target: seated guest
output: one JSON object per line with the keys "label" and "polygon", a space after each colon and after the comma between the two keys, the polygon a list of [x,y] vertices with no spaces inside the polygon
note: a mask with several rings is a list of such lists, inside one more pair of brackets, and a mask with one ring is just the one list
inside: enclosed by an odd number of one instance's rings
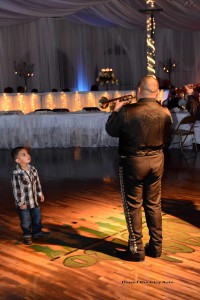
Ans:
{"label": "seated guest", "polygon": [[195,89],[190,85],[185,86],[187,98],[188,100],[186,106],[186,108],[189,112],[196,120],[200,120],[200,83],[197,85]]}
{"label": "seated guest", "polygon": [[7,87],[4,89],[4,93],[13,93],[13,88],[11,87]]}
{"label": "seated guest", "polygon": [[175,108],[178,108],[183,110],[185,106],[187,101],[185,100],[185,96],[183,92],[178,89],[174,89],[176,88],[173,86],[172,86],[169,92],[168,98],[162,103],[162,105],[167,107],[170,111],[171,110]]}
{"label": "seated guest", "polygon": [[175,87],[173,85],[169,91],[168,98],[163,102],[163,106],[167,106],[169,110],[174,109],[172,108],[178,107],[178,102],[180,98],[176,95]]}
{"label": "seated guest", "polygon": [[60,91],[64,92],[70,92],[70,89],[69,88],[65,88]]}
{"label": "seated guest", "polygon": [[167,99],[168,101],[167,105],[166,105],[169,110],[174,109],[172,108],[178,107],[179,109],[179,99],[181,98],[174,96],[172,97],[171,97]]}
{"label": "seated guest", "polygon": [[17,93],[24,93],[25,91],[24,87],[22,86],[18,86],[17,89]]}
{"label": "seated guest", "polygon": [[99,90],[98,86],[94,84],[93,86],[92,84],[90,91],[99,91]]}
{"label": "seated guest", "polygon": [[170,81],[167,79],[165,79],[163,83],[163,85],[160,85],[160,89],[163,89],[166,90],[164,89],[168,90],[172,88],[174,86],[172,86]]}
{"label": "seated guest", "polygon": [[38,90],[35,88],[31,90],[31,93],[38,93]]}
{"label": "seated guest", "polygon": [[57,92],[59,91],[55,88],[54,88],[50,91],[53,92]]}

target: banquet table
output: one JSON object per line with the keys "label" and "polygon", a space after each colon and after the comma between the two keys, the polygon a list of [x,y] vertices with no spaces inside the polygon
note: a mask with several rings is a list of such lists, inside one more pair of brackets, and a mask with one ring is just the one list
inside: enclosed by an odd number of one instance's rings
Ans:
{"label": "banquet table", "polygon": [[[4,114],[0,115],[0,134],[1,132],[0,145],[0,149],[10,149],[22,145],[32,148],[52,148],[56,147],[60,148],[75,147],[101,147],[118,146],[118,138],[110,137],[105,130],[105,125],[110,113],[101,111],[93,112],[82,111],[72,112],[45,112],[41,112],[26,114]],[[187,111],[172,113],[173,122],[173,126],[177,126],[178,122],[185,116],[189,114]],[[200,122],[197,122],[195,126],[195,132],[197,143],[200,144]],[[178,148],[179,144],[173,141],[170,148]],[[192,146],[192,141],[190,137],[187,141],[187,145]]]}
{"label": "banquet table", "polygon": [[24,115],[12,114],[14,115],[0,115],[0,129],[1,135],[0,144],[0,148],[5,149],[10,149],[22,145],[33,148],[49,148],[56,147],[60,148],[67,147],[100,147],[117,146],[118,142],[117,138],[110,137],[105,130],[105,125],[110,113],[104,112],[82,112],[70,113],[61,112],[57,113],[53,112]]}

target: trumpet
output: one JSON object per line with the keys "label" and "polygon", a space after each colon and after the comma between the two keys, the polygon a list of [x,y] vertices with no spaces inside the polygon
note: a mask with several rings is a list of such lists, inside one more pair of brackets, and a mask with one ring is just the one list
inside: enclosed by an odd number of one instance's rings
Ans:
{"label": "trumpet", "polygon": [[180,88],[175,88],[176,93],[184,93],[185,94],[186,93],[186,89],[185,86],[188,86],[189,88],[195,90],[193,91],[197,91],[200,92],[200,83],[196,83],[198,84],[189,84],[184,86]]}
{"label": "trumpet", "polygon": [[99,102],[99,106],[103,109],[106,109],[109,105],[109,103],[119,100],[121,102],[129,101],[134,98],[137,98],[135,97],[130,94],[129,94],[127,95],[126,95],[112,99],[108,99],[104,96],[100,98]]}

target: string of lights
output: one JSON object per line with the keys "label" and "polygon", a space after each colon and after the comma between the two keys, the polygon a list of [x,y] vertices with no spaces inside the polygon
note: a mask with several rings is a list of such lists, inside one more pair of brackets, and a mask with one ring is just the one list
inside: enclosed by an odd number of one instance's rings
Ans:
{"label": "string of lights", "polygon": [[146,0],[146,4],[147,8],[145,9],[139,10],[139,12],[148,14],[147,15],[146,26],[146,35],[147,55],[147,69],[148,75],[154,75],[154,77],[156,72],[155,69],[155,26],[156,28],[155,22],[154,13],[162,11],[162,9],[155,8],[155,0]]}

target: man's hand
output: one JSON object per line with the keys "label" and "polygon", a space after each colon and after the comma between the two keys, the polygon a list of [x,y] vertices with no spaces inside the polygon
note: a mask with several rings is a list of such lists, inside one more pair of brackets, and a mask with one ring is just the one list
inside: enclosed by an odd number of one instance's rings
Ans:
{"label": "man's hand", "polygon": [[116,112],[118,112],[124,104],[122,101],[117,100],[115,103],[114,110]]}
{"label": "man's hand", "polygon": [[114,111],[117,112],[121,109],[121,107],[128,104],[132,102],[131,100],[123,101],[117,100],[115,104]]}
{"label": "man's hand", "polygon": [[186,85],[184,86],[186,91],[186,93],[188,96],[193,94],[193,85],[191,84]]}

